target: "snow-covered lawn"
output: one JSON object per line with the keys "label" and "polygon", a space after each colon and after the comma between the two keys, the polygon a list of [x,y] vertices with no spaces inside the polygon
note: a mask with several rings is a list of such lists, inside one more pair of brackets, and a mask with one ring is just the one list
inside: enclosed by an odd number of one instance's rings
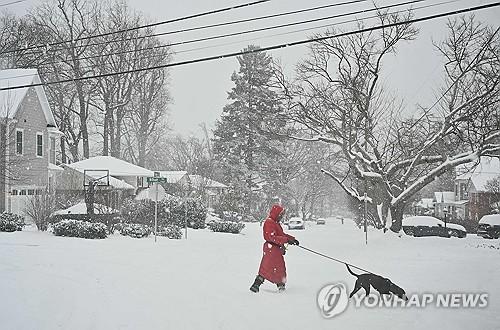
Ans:
{"label": "snow-covered lawn", "polygon": [[368,247],[364,243],[364,233],[351,223],[342,225],[331,219],[325,225],[307,224],[306,230],[288,231],[299,239],[302,245],[354,264],[388,277],[411,293],[464,292],[489,292],[489,307],[482,309],[445,309],[428,306],[424,309],[355,308],[353,300],[344,313],[331,319],[323,319],[316,304],[316,293],[327,283],[344,282],[351,290],[355,280],[341,265],[296,247],[290,247],[286,256],[288,275],[287,292],[278,295],[274,286],[266,283],[257,295],[249,291],[261,258],[262,237],[260,224],[248,224],[241,235],[214,233],[207,230],[189,230],[188,240],[152,239],[135,239],[114,235],[104,240],[91,240],[61,237],[31,230],[13,233],[0,233],[0,329],[297,329],[500,329],[500,240],[486,240],[470,234],[466,239],[395,237],[384,237],[382,233],[370,231]]}

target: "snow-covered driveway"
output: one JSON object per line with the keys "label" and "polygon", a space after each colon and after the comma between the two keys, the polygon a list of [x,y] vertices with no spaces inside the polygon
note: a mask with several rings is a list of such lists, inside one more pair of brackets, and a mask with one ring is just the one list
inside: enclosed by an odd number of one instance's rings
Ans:
{"label": "snow-covered driveway", "polygon": [[381,233],[370,231],[368,247],[364,245],[364,234],[351,224],[341,225],[328,220],[326,226],[308,224],[306,230],[292,232],[304,246],[344,260],[388,277],[411,293],[484,292],[489,293],[489,306],[483,309],[405,308],[355,308],[353,300],[344,313],[331,319],[322,318],[316,302],[317,292],[327,283],[344,282],[351,290],[355,280],[342,265],[295,247],[290,247],[286,256],[288,275],[287,291],[283,294],[276,293],[275,287],[266,283],[256,295],[249,291],[261,258],[261,227],[257,224],[248,224],[241,235],[214,233],[207,230],[190,231],[188,240],[168,240],[161,237],[155,245],[153,238],[135,239],[114,235],[103,241],[56,237],[49,233],[30,231],[0,234],[0,328],[7,329],[288,329],[500,329],[500,256],[499,241],[484,240],[471,234],[465,239],[386,237]]}

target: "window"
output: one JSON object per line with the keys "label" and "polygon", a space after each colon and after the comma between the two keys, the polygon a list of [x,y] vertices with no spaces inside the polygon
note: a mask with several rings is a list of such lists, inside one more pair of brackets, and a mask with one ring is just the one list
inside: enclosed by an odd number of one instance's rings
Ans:
{"label": "window", "polygon": [[11,195],[15,196],[18,195],[18,190],[17,189],[13,189],[11,193]]}
{"label": "window", "polygon": [[50,157],[49,162],[53,164],[57,163],[56,162],[56,141],[55,137],[51,137],[50,140]]}
{"label": "window", "polygon": [[24,136],[23,131],[18,129],[17,131],[16,129],[16,153],[20,155],[24,154],[23,153],[23,141]]}
{"label": "window", "polygon": [[43,157],[43,133],[37,133],[36,138],[36,155],[39,157]]}
{"label": "window", "polygon": [[35,190],[33,189],[28,189],[27,191],[27,195],[31,195],[29,196],[35,195]]}
{"label": "window", "polygon": [[26,195],[26,190],[23,189],[19,191],[19,195]]}

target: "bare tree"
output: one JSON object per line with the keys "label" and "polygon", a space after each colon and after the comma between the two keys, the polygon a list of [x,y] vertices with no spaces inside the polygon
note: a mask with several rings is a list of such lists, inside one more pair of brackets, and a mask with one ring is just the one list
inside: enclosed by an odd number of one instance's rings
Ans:
{"label": "bare tree", "polygon": [[327,33],[333,37],[311,45],[311,55],[299,66],[297,80],[292,84],[283,79],[283,73],[277,76],[289,101],[288,120],[295,125],[306,129],[306,133],[292,137],[304,140],[325,142],[333,145],[341,151],[343,161],[338,163],[336,168],[322,168],[323,172],[341,185],[345,192],[361,203],[367,201],[385,227],[398,232],[401,228],[402,214],[405,206],[414,194],[438,177],[458,165],[478,160],[481,155],[499,154],[500,146],[498,142],[500,113],[498,106],[500,62],[498,58],[499,36],[490,29],[471,19],[462,18],[448,23],[450,35],[439,48],[447,60],[445,67],[447,81],[443,89],[444,97],[437,102],[438,110],[424,109],[417,119],[403,118],[402,105],[384,91],[379,82],[384,58],[395,52],[397,43],[414,39],[418,32],[409,24],[403,24],[410,16],[403,17],[393,14],[379,13],[380,23],[404,22],[402,24],[375,31],[334,38],[334,30]]}
{"label": "bare tree", "polygon": [[[66,79],[75,79],[63,87],[56,87],[52,85],[47,87],[49,99],[54,108],[58,122],[64,128],[65,138],[62,144],[62,148],[68,145],[73,161],[80,160],[80,143],[84,158],[90,157],[89,134],[88,122],[91,115],[91,102],[96,81],[79,79],[95,73],[93,68],[85,58],[95,49],[91,45],[92,40],[85,37],[96,33],[102,16],[99,3],[95,1],[77,0],[51,0],[34,8],[27,16],[26,20],[29,27],[21,37],[27,39],[26,45],[60,42],[57,46],[16,51],[16,64],[22,67],[38,67],[42,81]],[[64,91],[63,98],[61,100],[61,91]]]}
{"label": "bare tree", "polygon": [[45,190],[40,194],[36,194],[30,197],[24,211],[26,215],[33,219],[38,230],[43,231],[47,230],[51,215],[56,209],[56,199],[55,194],[51,193]]}

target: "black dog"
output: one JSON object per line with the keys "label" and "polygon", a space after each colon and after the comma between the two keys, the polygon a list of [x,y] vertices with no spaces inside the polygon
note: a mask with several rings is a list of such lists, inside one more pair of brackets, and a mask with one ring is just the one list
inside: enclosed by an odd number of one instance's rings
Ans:
{"label": "black dog", "polygon": [[358,291],[362,288],[364,288],[367,297],[370,292],[370,284],[375,289],[382,295],[387,294],[393,294],[403,300],[407,301],[408,299],[404,290],[390,281],[389,279],[371,273],[359,274],[361,275],[356,274],[350,269],[349,265],[346,264],[348,271],[353,275],[357,277],[354,288],[349,297],[350,298]]}

